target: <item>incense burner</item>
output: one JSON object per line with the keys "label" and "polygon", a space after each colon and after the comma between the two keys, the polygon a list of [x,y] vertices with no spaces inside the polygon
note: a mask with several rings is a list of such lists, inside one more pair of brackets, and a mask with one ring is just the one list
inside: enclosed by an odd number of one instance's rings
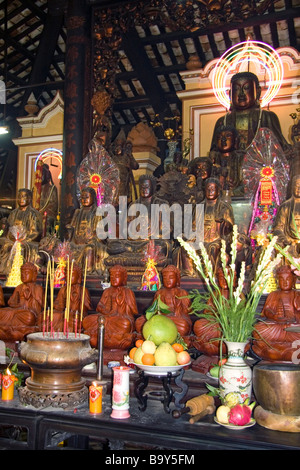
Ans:
{"label": "incense burner", "polygon": [[22,342],[20,346],[20,356],[22,361],[30,367],[31,371],[31,376],[27,378],[25,387],[19,387],[19,395],[21,403],[34,406],[36,408],[57,407],[68,409],[78,407],[88,400],[88,389],[85,384],[85,380],[81,376],[82,368],[86,365],[96,361],[98,356],[98,351],[90,347],[90,336],[82,334],[69,333],[67,337],[62,333],[52,335],[39,332],[28,334],[26,342]]}

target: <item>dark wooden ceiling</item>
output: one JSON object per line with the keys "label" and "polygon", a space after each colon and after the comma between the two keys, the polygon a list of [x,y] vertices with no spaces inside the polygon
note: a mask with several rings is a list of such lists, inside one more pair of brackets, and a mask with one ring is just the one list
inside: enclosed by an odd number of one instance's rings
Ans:
{"label": "dark wooden ceiling", "polygon": [[[185,70],[190,57],[197,55],[203,67],[211,59],[219,57],[231,46],[246,39],[250,33],[253,39],[265,42],[274,47],[291,46],[299,50],[300,44],[300,0],[147,0],[85,0],[91,19],[91,47],[97,47],[96,35],[103,26],[98,24],[99,12],[109,11],[104,26],[112,26],[122,36],[117,49],[117,63],[114,68],[114,96],[112,119],[114,128],[130,128],[140,121],[150,122],[157,113],[180,113],[181,105],[176,93],[185,87],[179,73]],[[51,102],[58,89],[63,94],[65,77],[66,23],[67,0],[0,0],[0,79],[6,84],[6,105],[0,104],[0,121],[4,116],[11,127],[13,138],[19,133],[16,118],[26,115],[25,106],[29,97],[33,94],[40,108]],[[0,172],[3,167],[0,154]]]}

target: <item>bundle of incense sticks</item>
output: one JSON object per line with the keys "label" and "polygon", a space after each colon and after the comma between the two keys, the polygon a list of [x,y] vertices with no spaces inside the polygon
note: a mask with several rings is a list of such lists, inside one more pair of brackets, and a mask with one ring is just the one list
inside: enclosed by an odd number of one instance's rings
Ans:
{"label": "bundle of incense sticks", "polygon": [[85,266],[84,277],[82,293],[81,306],[80,318],[79,329],[79,336],[80,334],[82,325],[83,313],[84,308],[85,292],[86,283],[87,269],[87,257],[85,260]]}
{"label": "bundle of incense sticks", "polygon": [[[45,334],[49,335],[49,324],[50,326],[50,335],[54,338],[53,317],[54,295],[54,280],[55,276],[54,261],[53,257],[51,262],[50,258],[47,265],[47,270],[45,290],[44,308],[43,317],[43,337]],[[69,256],[67,261],[66,286],[66,304],[64,314],[64,320],[63,333],[67,338],[69,334],[70,305],[71,297],[72,280],[74,261],[73,259],[70,266]],[[81,332],[84,306],[87,269],[87,259],[86,257],[85,264],[84,278],[81,301],[81,309],[79,321],[79,325],[78,322],[79,312],[76,310],[75,317],[75,336],[76,338],[79,331],[79,337]],[[50,307],[47,308],[48,283],[50,290]],[[59,336],[59,331],[57,331],[57,336]]]}
{"label": "bundle of incense sticks", "polygon": [[[52,257],[52,263],[49,258],[47,265],[46,283],[45,288],[44,308],[43,317],[43,337],[45,333],[49,334],[49,320],[50,322],[50,333],[53,337],[54,333],[53,326],[53,315],[54,293],[54,260]],[[48,283],[50,286],[50,308],[47,309]],[[47,315],[45,314],[47,310]]]}

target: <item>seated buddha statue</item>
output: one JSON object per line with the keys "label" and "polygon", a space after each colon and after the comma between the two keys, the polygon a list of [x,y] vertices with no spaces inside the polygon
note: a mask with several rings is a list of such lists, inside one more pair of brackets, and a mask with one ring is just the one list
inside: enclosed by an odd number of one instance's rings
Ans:
{"label": "seated buddha statue", "polygon": [[[286,265],[277,268],[278,290],[269,293],[261,314],[262,318],[255,325],[253,333],[252,351],[259,357],[264,360],[273,361],[292,361],[292,356],[298,347],[293,342],[300,340],[300,292],[294,289],[295,281],[295,276],[290,266]],[[298,327],[299,332],[287,331],[291,327]]]}
{"label": "seated buddha statue", "polygon": [[102,315],[104,319],[104,361],[123,359],[124,355],[129,348],[133,345],[135,338],[134,320],[138,312],[135,296],[133,291],[127,285],[127,272],[126,268],[120,265],[115,265],[109,269],[111,286],[104,290],[96,308],[97,314],[90,314],[84,318],[83,323],[84,333],[90,336],[90,342],[92,347],[97,347],[98,339],[98,327],[99,315]]}
{"label": "seated buddha statue", "polygon": [[297,258],[299,257],[299,238],[297,232],[298,230],[300,234],[300,175],[296,175],[292,180],[292,196],[280,205],[277,212],[273,225],[273,235],[278,237],[277,243],[284,247],[289,246],[289,253],[293,256]]}
{"label": "seated buddha statue", "polygon": [[[129,267],[135,266],[144,268],[145,264],[144,256],[151,238],[155,240],[155,245],[160,248],[161,264],[165,266],[167,264],[167,260],[171,255],[172,244],[171,235],[169,239],[164,239],[162,235],[162,217],[160,213],[150,210],[154,205],[158,206],[167,202],[156,196],[156,178],[148,174],[140,175],[139,182],[140,197],[128,206],[128,218],[122,222],[119,218],[119,239],[108,238],[107,243],[107,248],[108,256],[105,261],[106,266],[113,266],[117,264]],[[137,225],[134,221],[138,221]]]}
{"label": "seated buddha statue", "polygon": [[42,286],[36,283],[38,271],[36,267],[33,263],[27,262],[21,266],[21,277],[22,283],[16,287],[8,301],[8,306],[0,309],[0,339],[4,341],[22,341],[27,334],[38,331],[38,319],[44,306],[44,290]]}
{"label": "seated buddha statue", "polygon": [[67,239],[70,243],[73,257],[78,265],[84,269],[85,265],[85,261],[87,258],[87,272],[90,273],[96,272],[101,273],[105,270],[104,260],[107,256],[106,247],[102,240],[99,239],[96,231],[98,223],[100,219],[97,215],[96,193],[94,189],[90,187],[86,187],[81,192],[81,208],[75,210],[74,214],[70,223],[66,227]]}
{"label": "seated buddha statue", "polygon": [[[160,296],[161,301],[165,303],[170,309],[170,313],[166,315],[171,318],[176,325],[179,333],[182,336],[188,347],[191,345],[192,320],[189,314],[191,303],[187,291],[180,287],[180,270],[173,265],[169,265],[161,270],[163,287],[156,291],[153,301],[155,300]],[[135,325],[137,333],[141,335],[143,326],[146,321],[146,316],[144,315],[136,319]]]}
{"label": "seated buddha statue", "polygon": [[230,125],[236,129],[239,135],[239,149],[245,151],[251,144],[259,128],[267,128],[271,130],[277,139],[284,152],[290,153],[291,147],[287,142],[282,133],[280,123],[277,116],[274,112],[260,108],[260,103],[261,89],[258,78],[255,74],[246,71],[237,73],[231,77],[230,92],[230,110],[225,116],[218,119],[215,125],[211,146],[211,150],[217,150],[217,133],[220,126],[226,126]]}
{"label": "seated buddha statue", "polygon": [[[82,312],[83,318],[88,314],[88,312],[93,310],[91,299],[88,289],[83,290],[82,281],[82,269],[74,263],[72,271],[70,293],[68,294],[66,284],[59,289],[57,296],[53,304],[53,327],[54,331],[64,332],[64,325],[65,311],[67,304],[67,295],[70,295],[68,331],[71,332],[75,332],[76,316],[77,320],[78,333],[79,331],[79,327],[82,304],[82,298],[84,295]],[[41,330],[42,322],[42,318],[40,315],[39,326]],[[71,267],[70,269],[70,276],[71,274]]]}
{"label": "seated buddha statue", "polygon": [[[7,221],[7,229],[0,238],[0,271],[5,274],[9,273],[12,263],[11,250],[17,238],[21,242],[22,254],[24,261],[33,262],[38,258],[38,242],[40,241],[42,233],[42,215],[35,209],[31,206],[32,197],[32,193],[30,190],[23,188],[18,191],[17,200],[18,207],[9,214]],[[12,231],[13,227],[20,230],[16,230]]]}

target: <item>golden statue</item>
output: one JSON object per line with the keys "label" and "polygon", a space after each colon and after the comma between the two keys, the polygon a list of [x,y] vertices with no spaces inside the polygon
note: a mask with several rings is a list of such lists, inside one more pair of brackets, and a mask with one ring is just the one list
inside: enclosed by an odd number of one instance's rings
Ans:
{"label": "golden statue", "polygon": [[104,243],[98,238],[96,230],[100,217],[97,216],[96,194],[94,189],[90,187],[86,187],[81,192],[81,208],[75,210],[74,214],[70,223],[66,226],[67,234],[67,239],[70,243],[74,258],[76,263],[84,270],[85,264],[85,259],[87,259],[87,272],[90,273],[95,272],[102,273],[105,269],[104,260],[107,256],[106,247]]}
{"label": "golden statue", "polygon": [[[32,198],[32,192],[27,189],[23,188],[18,191],[17,201],[18,207],[9,214],[7,222],[8,225],[6,231],[0,239],[0,271],[6,274],[10,271],[11,263],[10,254],[13,246],[17,239],[20,243],[21,241],[22,251],[22,255],[25,261],[35,262],[38,257],[38,242],[40,241],[42,233],[42,217],[40,213],[31,206]],[[9,229],[13,227],[20,228],[17,232],[17,238],[15,236],[16,229],[15,231]]]}

